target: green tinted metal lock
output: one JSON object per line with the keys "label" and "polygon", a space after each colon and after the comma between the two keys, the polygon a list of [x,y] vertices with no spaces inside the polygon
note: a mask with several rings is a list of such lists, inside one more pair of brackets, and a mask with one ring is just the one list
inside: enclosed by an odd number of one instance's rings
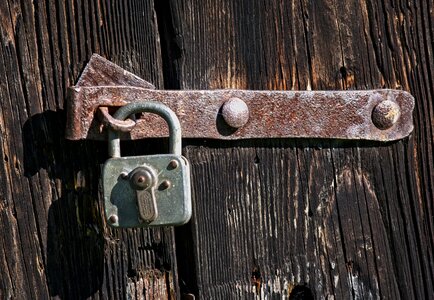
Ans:
{"label": "green tinted metal lock", "polygon": [[191,203],[190,174],[188,161],[181,154],[181,129],[179,121],[175,113],[162,103],[147,101],[129,104],[120,108],[115,114],[115,118],[124,120],[130,115],[143,112],[155,113],[165,119],[169,126],[170,137],[169,146],[171,150],[169,154],[127,157],[121,157],[119,134],[113,130],[109,130],[109,153],[112,158],[108,159],[103,168],[103,186],[106,218],[109,224],[114,227],[146,227],[176,225],[187,223],[191,216]]}

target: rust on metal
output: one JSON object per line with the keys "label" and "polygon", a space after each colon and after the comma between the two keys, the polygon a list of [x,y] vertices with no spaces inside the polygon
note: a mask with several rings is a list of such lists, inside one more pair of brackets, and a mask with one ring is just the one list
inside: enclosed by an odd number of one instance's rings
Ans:
{"label": "rust on metal", "polygon": [[239,128],[243,126],[248,122],[249,116],[249,110],[247,104],[242,100],[238,98],[231,98],[223,104],[221,113],[222,113],[223,118],[228,125],[234,128]]}
{"label": "rust on metal", "polygon": [[372,116],[373,123],[380,129],[386,129],[390,128],[399,120],[401,113],[400,107],[397,103],[390,100],[385,100],[376,105],[373,111]]}
{"label": "rust on metal", "polygon": [[[400,139],[409,135],[413,129],[413,117],[414,99],[408,92],[397,90],[334,91],[260,91],[238,90],[156,90],[149,87],[146,81],[138,81],[138,77],[125,71],[110,72],[114,65],[98,56],[97,63],[104,65],[97,68],[103,68],[104,79],[101,85],[99,80],[93,78],[97,72],[96,66],[89,67],[76,86],[69,88],[68,114],[66,136],[69,140],[88,139],[105,140],[107,127],[103,126],[96,115],[99,107],[109,107],[113,110],[126,104],[142,101],[155,101],[162,102],[175,112],[181,123],[183,138],[206,138],[227,140],[257,138],[299,138],[356,139],[365,140],[388,141]],[[146,113],[141,115],[130,132],[120,133],[121,139],[139,139],[149,137],[168,137],[167,124],[160,117]],[[247,107],[234,114],[241,121],[234,126],[230,126],[223,115],[223,105],[233,98],[239,98]],[[110,76],[116,77],[109,80]]]}
{"label": "rust on metal", "polygon": [[149,89],[155,89],[155,86],[135,75],[125,70],[119,66],[104,58],[97,54],[93,54],[77,82],[76,87],[105,86],[131,86]]}
{"label": "rust on metal", "polygon": [[99,107],[98,106],[97,115],[102,125],[109,127],[113,130],[123,132],[128,132],[132,130],[132,129],[136,124],[136,122],[130,119],[124,120],[120,120],[115,118],[110,114],[109,109],[108,107],[101,107],[103,106]]}

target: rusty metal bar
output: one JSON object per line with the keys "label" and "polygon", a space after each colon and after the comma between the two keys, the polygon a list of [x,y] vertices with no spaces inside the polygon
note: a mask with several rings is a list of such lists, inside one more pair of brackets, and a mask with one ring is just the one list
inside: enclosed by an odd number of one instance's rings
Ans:
{"label": "rusty metal bar", "polygon": [[[238,90],[185,90],[169,91],[152,89],[152,85],[125,71],[121,72],[116,65],[116,71],[111,71],[114,65],[106,66],[102,57],[96,57],[97,66],[92,60],[77,85],[69,90],[68,114],[66,134],[67,139],[90,139],[103,140],[107,139],[106,126],[103,126],[96,115],[99,107],[108,107],[112,110],[124,105],[140,101],[157,101],[163,103],[176,113],[181,123],[183,138],[207,138],[228,140],[258,138],[314,138],[372,140],[381,141],[388,141],[400,139],[409,135],[413,129],[413,117],[414,99],[408,92],[397,90],[335,91],[260,91]],[[121,139],[138,139],[148,137],[163,137],[168,136],[167,124],[160,117],[149,114],[143,114],[136,119],[136,124],[129,132],[120,134]],[[97,85],[98,67],[104,70],[103,86]],[[124,86],[131,81],[133,86]]]}
{"label": "rusty metal bar", "polygon": [[[99,106],[119,106],[138,101],[158,101],[170,107],[180,119],[184,137],[193,138],[230,139],[265,138],[291,138],[298,137],[313,138],[358,139],[386,141],[400,139],[409,135],[413,129],[412,114],[414,103],[412,96],[406,92],[393,90],[359,91],[325,91],[305,92],[271,91],[218,90],[204,91],[166,91],[114,86],[116,87],[90,87],[76,88],[71,90],[67,135],[67,139],[106,139],[105,129],[94,115]],[[168,135],[167,126],[160,118],[150,115],[142,115],[130,133],[123,134],[122,138],[137,139],[148,137],[160,137]],[[246,103],[250,117],[245,125],[237,129],[226,124],[221,112],[222,105],[231,98],[239,98]],[[396,104],[399,110],[393,113],[392,119],[398,116],[389,129],[373,122],[374,108],[385,101]],[[387,107],[384,115],[387,124]]]}

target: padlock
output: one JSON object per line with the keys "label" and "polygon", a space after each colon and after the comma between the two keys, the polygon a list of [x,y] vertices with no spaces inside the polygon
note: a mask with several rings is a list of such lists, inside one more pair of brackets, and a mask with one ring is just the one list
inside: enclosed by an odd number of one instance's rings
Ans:
{"label": "padlock", "polygon": [[127,228],[132,227],[153,227],[158,226],[181,225],[189,221],[191,214],[191,196],[189,163],[186,158],[181,155],[181,127],[178,119],[174,112],[160,102],[145,101],[128,104],[118,109],[113,117],[123,120],[131,115],[144,112],[154,113],[162,117],[169,124],[169,142],[170,154],[165,154],[129,157],[121,157],[119,133],[109,129],[109,154],[112,158],[108,159],[104,165],[102,175],[105,210],[106,220],[111,226]]}

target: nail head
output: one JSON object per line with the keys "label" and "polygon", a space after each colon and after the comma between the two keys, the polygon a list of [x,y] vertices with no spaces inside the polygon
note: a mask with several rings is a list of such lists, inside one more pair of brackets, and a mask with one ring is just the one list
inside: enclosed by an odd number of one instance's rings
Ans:
{"label": "nail head", "polygon": [[242,100],[238,98],[234,97],[228,100],[223,104],[222,111],[222,115],[226,123],[230,126],[234,128],[239,128],[243,126],[248,122],[249,118],[249,110],[247,104]]}
{"label": "nail head", "polygon": [[171,160],[169,164],[170,169],[176,169],[179,165],[178,161],[176,160]]}
{"label": "nail head", "polygon": [[170,181],[166,180],[163,180],[161,183],[160,187],[162,188],[160,189],[166,189],[170,187],[171,185]]}
{"label": "nail head", "polygon": [[372,113],[372,121],[376,127],[383,130],[391,128],[398,120],[401,114],[400,106],[396,102],[389,100],[385,100],[376,105]]}
{"label": "nail head", "polygon": [[107,220],[111,223],[109,224],[114,224],[118,222],[118,216],[116,215],[110,215],[109,219]]}

